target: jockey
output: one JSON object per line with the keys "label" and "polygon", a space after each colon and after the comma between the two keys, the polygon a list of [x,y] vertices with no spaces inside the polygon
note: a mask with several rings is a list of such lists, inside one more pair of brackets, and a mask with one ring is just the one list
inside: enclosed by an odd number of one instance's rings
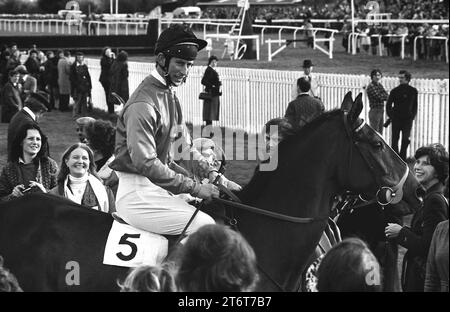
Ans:
{"label": "jockey", "polygon": [[[181,25],[173,25],[160,34],[155,46],[156,69],[139,85],[122,110],[117,121],[115,159],[109,166],[118,173],[119,183],[116,199],[116,207],[118,215],[131,225],[144,230],[164,235],[177,235],[181,233],[196,209],[178,196],[172,194],[188,193],[193,196],[203,199],[210,199],[219,195],[218,188],[210,183],[202,184],[187,176],[186,171],[181,169],[174,161],[176,157],[172,145],[182,146],[182,152],[190,154],[197,165],[204,168],[203,172],[210,182],[214,182],[219,174],[193,146],[190,137],[184,125],[179,101],[173,90],[185,81],[199,51],[206,46],[206,41],[197,38],[191,30]],[[215,223],[211,216],[199,211],[185,233],[190,234],[203,225]],[[240,186],[230,182],[227,187],[232,190],[239,190]]]}

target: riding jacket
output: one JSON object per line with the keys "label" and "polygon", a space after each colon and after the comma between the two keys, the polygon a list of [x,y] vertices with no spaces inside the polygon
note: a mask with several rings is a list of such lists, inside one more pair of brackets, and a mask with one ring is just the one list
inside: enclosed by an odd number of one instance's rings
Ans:
{"label": "riding jacket", "polygon": [[116,137],[115,160],[109,165],[112,169],[121,172],[133,173],[145,176],[153,183],[175,194],[186,193],[196,196],[200,188],[200,184],[177,170],[173,160],[172,146],[177,139],[176,145],[181,146],[183,158],[186,159],[186,151],[197,164],[204,169],[206,176],[214,169],[200,153],[193,147],[189,134],[184,126],[180,104],[171,87],[167,86],[163,79],[155,69],[140,85],[132,95],[120,114],[117,124]]}

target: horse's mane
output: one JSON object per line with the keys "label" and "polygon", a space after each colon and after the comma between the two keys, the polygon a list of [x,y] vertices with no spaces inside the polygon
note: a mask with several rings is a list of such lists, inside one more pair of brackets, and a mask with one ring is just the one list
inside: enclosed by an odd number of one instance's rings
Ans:
{"label": "horse's mane", "polygon": [[342,111],[339,109],[332,109],[334,110],[326,111],[324,112],[302,127],[293,131],[293,133],[287,136],[283,142],[287,142],[292,140],[293,137],[301,136],[303,137],[309,135],[309,133],[314,131],[319,125],[333,118],[337,115],[339,115]]}
{"label": "horse's mane", "polygon": [[[323,113],[310,122],[299,129],[297,129],[283,139],[279,146],[283,151],[287,151],[291,150],[293,145],[301,139],[311,134],[317,127],[341,114],[341,109],[334,109],[332,110],[323,112]],[[258,166],[255,170],[253,177],[250,181],[239,194],[242,200],[245,202],[252,198],[256,198],[259,193],[265,188],[265,186],[279,170],[281,166],[278,166],[274,171],[260,171]],[[283,162],[283,155],[279,155],[278,162],[279,164]]]}

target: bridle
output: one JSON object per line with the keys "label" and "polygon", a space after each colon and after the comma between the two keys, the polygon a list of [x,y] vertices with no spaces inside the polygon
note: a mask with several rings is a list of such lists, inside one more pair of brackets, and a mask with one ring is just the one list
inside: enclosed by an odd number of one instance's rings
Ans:
{"label": "bridle", "polygon": [[[385,206],[392,203],[398,203],[402,198],[402,192],[403,186],[408,176],[409,172],[409,168],[407,164],[402,160],[405,167],[405,172],[402,177],[398,182],[398,183],[392,186],[382,186],[383,182],[379,180],[376,174],[375,175],[375,170],[368,159],[366,154],[362,151],[359,145],[359,141],[354,138],[354,134],[362,130],[366,124],[364,120],[352,131],[350,127],[348,121],[348,111],[344,111],[343,118],[344,126],[346,133],[352,144],[349,149],[349,160],[347,168],[347,172],[350,173],[351,169],[353,153],[353,146],[355,146],[364,161],[369,168],[374,179],[379,186],[379,188],[376,193],[373,199],[369,200],[364,199],[361,194],[357,194],[361,200],[368,204],[375,203],[375,202],[382,206]],[[347,180],[350,181],[350,177],[348,176]]]}

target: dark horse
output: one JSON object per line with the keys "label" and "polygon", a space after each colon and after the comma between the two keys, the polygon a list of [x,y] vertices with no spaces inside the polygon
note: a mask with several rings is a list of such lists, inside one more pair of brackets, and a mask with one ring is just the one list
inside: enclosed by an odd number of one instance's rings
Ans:
{"label": "dark horse", "polygon": [[[375,131],[358,118],[363,106],[360,94],[354,102],[350,93],[345,96],[341,109],[325,113],[303,128],[298,133],[280,143],[276,170],[266,172],[257,170],[249,183],[238,195],[242,202],[267,212],[275,212],[290,217],[287,221],[241,209],[234,209],[234,217],[238,222],[238,228],[248,240],[255,250],[260,267],[264,270],[256,290],[265,291],[297,291],[300,277],[309,258],[316,246],[326,225],[330,212],[330,204],[335,196],[347,190],[373,197],[387,187],[415,207],[420,203],[415,193],[419,183],[406,170],[406,165]],[[5,265],[16,275],[24,290],[55,291],[103,291],[118,290],[116,280],[126,275],[127,268],[102,264],[106,239],[113,220],[110,215],[82,207],[67,200],[44,194],[25,197],[0,205],[0,254],[5,258]],[[80,275],[80,285],[67,285],[66,279],[71,261],[79,263]]]}

